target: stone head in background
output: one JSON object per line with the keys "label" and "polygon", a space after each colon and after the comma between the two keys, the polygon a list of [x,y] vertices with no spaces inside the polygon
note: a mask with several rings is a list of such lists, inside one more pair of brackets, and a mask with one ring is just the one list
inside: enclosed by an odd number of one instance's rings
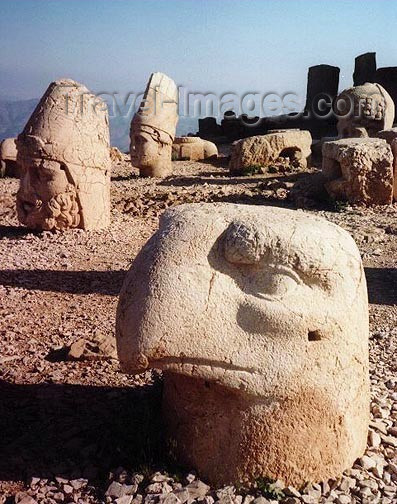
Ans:
{"label": "stone head in background", "polygon": [[376,138],[349,138],[325,142],[322,149],[323,156],[322,165],[322,172],[326,180],[325,187],[330,196],[336,200],[346,201],[352,204],[371,205],[386,205],[392,203],[393,195],[393,156],[391,148],[384,139]]}
{"label": "stone head in background", "polygon": [[178,90],[174,81],[162,73],[153,73],[150,78],[141,104],[131,123],[130,136],[130,152],[132,165],[139,168],[141,176],[160,177],[166,177],[172,173],[172,145],[175,137],[176,127],[178,120]]}
{"label": "stone head in background", "polygon": [[264,173],[269,170],[269,166],[287,168],[303,169],[306,168],[311,154],[311,144],[312,140],[310,132],[296,129],[289,130],[276,130],[265,135],[254,136],[242,139],[233,143],[229,168],[231,174],[240,175],[259,171]]}
{"label": "stone head in background", "polygon": [[175,138],[172,148],[173,160],[189,160],[194,161],[217,158],[218,154],[217,146],[213,143],[207,140],[202,139],[198,137],[191,137],[188,136],[184,137],[179,137]]}
{"label": "stone head in background", "polygon": [[20,168],[17,162],[17,155],[16,138],[7,138],[0,142],[0,177],[13,177],[20,178]]}
{"label": "stone head in background", "polygon": [[17,207],[19,220],[28,227],[41,230],[63,229],[79,227],[85,230],[106,228],[110,222],[110,181],[109,126],[107,106],[84,86],[72,80],[64,79],[51,83],[17,140],[18,160],[22,170],[20,186],[17,196]]}
{"label": "stone head in background", "polygon": [[164,372],[163,412],[171,449],[178,460],[215,484],[254,480],[258,477],[281,478],[288,484],[298,485],[337,476],[365,451],[369,418],[368,339],[368,309],[365,277],[359,251],[349,234],[337,226],[317,217],[280,208],[225,204],[195,204],[179,206],[165,212],[161,219],[159,231],[151,238],[136,258],[126,278],[119,300],[116,332],[119,357],[123,371],[134,373],[157,367]]}
{"label": "stone head in background", "polygon": [[338,97],[336,101],[338,117],[338,134],[340,138],[357,137],[375,137],[378,131],[391,128],[393,124],[395,113],[395,107],[392,99],[389,94],[381,85],[372,83],[366,83],[359,86],[349,88],[343,91]]}

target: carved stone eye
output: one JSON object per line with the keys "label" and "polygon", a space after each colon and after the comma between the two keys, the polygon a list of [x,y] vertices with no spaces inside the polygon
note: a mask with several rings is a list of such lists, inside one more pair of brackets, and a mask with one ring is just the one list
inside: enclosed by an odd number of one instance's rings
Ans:
{"label": "carved stone eye", "polygon": [[254,224],[247,223],[239,221],[232,221],[226,231],[224,237],[224,256],[227,261],[234,264],[253,264],[259,261],[264,251],[264,237],[256,227]]}

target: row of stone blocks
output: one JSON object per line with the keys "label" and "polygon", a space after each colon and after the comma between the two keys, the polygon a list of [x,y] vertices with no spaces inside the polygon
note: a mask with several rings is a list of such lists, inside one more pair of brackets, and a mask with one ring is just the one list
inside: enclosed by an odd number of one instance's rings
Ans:
{"label": "row of stone blocks", "polygon": [[[347,201],[352,204],[375,205],[392,204],[393,198],[397,200],[397,128],[377,132],[377,138],[348,138],[324,142],[322,148],[322,172],[326,180],[325,187],[330,196],[336,200]],[[251,173],[255,169],[266,172],[272,166],[282,164],[285,160],[288,166],[292,166],[298,169],[306,168],[310,161],[311,151],[311,136],[308,131],[292,130],[283,130],[264,135],[251,137],[234,142],[229,167],[231,174],[238,175]]]}

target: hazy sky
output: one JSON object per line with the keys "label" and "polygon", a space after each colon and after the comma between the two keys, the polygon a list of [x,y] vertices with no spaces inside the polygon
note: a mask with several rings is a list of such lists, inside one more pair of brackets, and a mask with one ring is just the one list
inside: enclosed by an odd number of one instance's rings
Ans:
{"label": "hazy sky", "polygon": [[377,51],[378,66],[397,66],[397,1],[393,0],[277,0],[181,0],[177,1],[87,0],[0,0],[0,94],[22,98],[40,97],[50,81],[60,77],[69,77],[82,82],[94,91],[131,92],[142,91],[151,71],[162,71],[194,92],[292,92],[305,94],[307,68],[321,62],[341,67],[341,89],[351,84],[355,56],[366,51]]}

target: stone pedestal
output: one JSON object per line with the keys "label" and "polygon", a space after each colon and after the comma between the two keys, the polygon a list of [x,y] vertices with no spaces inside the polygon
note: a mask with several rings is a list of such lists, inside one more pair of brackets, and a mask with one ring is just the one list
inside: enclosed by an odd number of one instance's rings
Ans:
{"label": "stone pedestal", "polygon": [[322,171],[328,182],[324,185],[331,197],[337,200],[347,201],[352,204],[377,205],[391,204],[393,197],[393,157],[391,149],[385,140],[374,138],[350,138],[323,143],[323,152]]}
{"label": "stone pedestal", "polygon": [[366,396],[341,408],[337,397],[331,398],[319,388],[302,389],[299,394],[277,398],[277,394],[262,398],[251,397],[208,381],[166,372],[164,376],[163,416],[167,432],[167,448],[172,457],[187,468],[195,468],[204,479],[215,485],[235,484],[239,482],[251,482],[260,476],[276,480],[281,477],[286,484],[299,486],[307,482],[318,482],[334,477],[353,465],[356,458],[362,455],[365,449],[367,436],[368,405]]}

